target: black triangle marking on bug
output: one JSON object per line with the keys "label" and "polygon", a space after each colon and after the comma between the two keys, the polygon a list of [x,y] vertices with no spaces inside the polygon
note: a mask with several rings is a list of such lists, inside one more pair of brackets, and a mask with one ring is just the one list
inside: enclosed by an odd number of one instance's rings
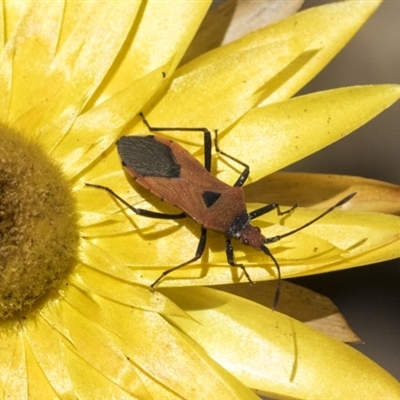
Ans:
{"label": "black triangle marking on bug", "polygon": [[204,191],[202,194],[203,199],[205,204],[207,208],[209,208],[218,200],[221,195],[221,193],[209,191]]}

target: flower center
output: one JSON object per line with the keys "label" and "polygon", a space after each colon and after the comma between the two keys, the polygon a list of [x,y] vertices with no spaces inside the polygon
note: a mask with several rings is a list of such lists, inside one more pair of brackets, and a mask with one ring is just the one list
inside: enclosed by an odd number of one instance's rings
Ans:
{"label": "flower center", "polygon": [[73,266],[78,243],[77,213],[70,186],[60,170],[38,144],[29,141],[23,135],[0,124],[0,319],[11,316],[17,311],[30,308],[34,301],[53,288],[57,287],[62,279]]}

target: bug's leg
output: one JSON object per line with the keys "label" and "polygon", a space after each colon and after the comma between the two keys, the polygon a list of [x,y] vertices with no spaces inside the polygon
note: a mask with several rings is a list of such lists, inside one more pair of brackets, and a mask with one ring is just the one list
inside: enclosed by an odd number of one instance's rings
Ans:
{"label": "bug's leg", "polygon": [[[269,238],[265,238],[264,241],[265,244],[273,243],[278,241],[297,232],[302,230],[317,221],[336,208],[342,205],[354,197],[356,193],[352,193],[344,198],[334,205],[325,211],[315,218],[299,227],[291,231],[281,235],[277,235]],[[272,309],[276,309],[279,300],[281,284],[281,274],[280,267],[277,261],[273,255],[270,251],[267,246],[263,245],[260,248],[263,252],[271,258],[274,263],[278,273],[277,282],[277,286],[274,297]],[[261,208],[250,213],[250,218],[252,219],[264,214],[275,209],[279,207],[279,206],[275,204],[271,204]],[[284,213],[290,212],[295,206],[290,209]]]}
{"label": "bug's leg", "polygon": [[262,245],[260,249],[267,255],[271,258],[277,270],[277,282],[272,307],[271,309],[274,310],[276,309],[278,304],[280,295],[281,287],[281,272],[279,264],[276,259],[270,251],[268,247],[264,245]]}
{"label": "bug's leg", "polygon": [[[271,258],[274,263],[277,270],[277,285],[273,301],[272,310],[275,310],[278,304],[280,295],[281,281],[281,276],[280,267],[277,261],[273,255],[270,251],[266,245],[262,245],[260,249],[267,255]],[[232,266],[238,267],[242,269],[247,279],[249,280],[250,284],[254,284],[243,264],[238,264],[234,262],[234,258],[233,247],[230,239],[226,239],[226,252],[228,263]]]}
{"label": "bug's leg", "polygon": [[201,234],[198,246],[194,257],[191,259],[175,267],[169,269],[165,271],[150,285],[150,289],[153,290],[162,279],[167,275],[174,271],[190,264],[194,262],[200,258],[204,252],[206,243],[207,230],[205,228],[201,228]]}
{"label": "bug's leg", "polygon": [[144,116],[143,113],[139,113],[140,117],[142,118],[143,122],[151,132],[166,131],[180,131],[199,132],[203,132],[204,136],[204,166],[210,173],[211,169],[211,158],[212,144],[211,135],[210,131],[206,128],[188,127],[190,128],[180,127],[157,127],[151,126]]}
{"label": "bug's leg", "polygon": [[219,148],[218,141],[218,132],[219,131],[215,130],[215,141],[214,139],[215,147],[216,151],[220,154],[230,159],[243,166],[244,168],[243,172],[242,172],[237,180],[233,186],[239,186],[239,187],[243,186],[249,175],[250,171],[250,169],[248,165],[240,160],[226,153]]}
{"label": "bug's leg", "polygon": [[86,186],[93,187],[99,189],[105,190],[122,203],[127,206],[127,207],[138,215],[151,218],[168,219],[179,219],[187,217],[185,213],[175,214],[161,213],[134,207],[108,187],[101,185],[85,183]]}
{"label": "bug's leg", "polygon": [[235,263],[234,258],[234,253],[230,238],[226,240],[226,245],[225,249],[228,263],[232,266],[240,268],[243,272],[250,283],[250,284],[254,284],[254,283],[243,264],[241,264]]}
{"label": "bug's leg", "polygon": [[250,218],[251,220],[268,213],[276,209],[279,216],[290,213],[291,212],[296,208],[298,207],[298,204],[293,205],[290,209],[281,212],[280,205],[276,203],[272,203],[255,210],[249,213]]}

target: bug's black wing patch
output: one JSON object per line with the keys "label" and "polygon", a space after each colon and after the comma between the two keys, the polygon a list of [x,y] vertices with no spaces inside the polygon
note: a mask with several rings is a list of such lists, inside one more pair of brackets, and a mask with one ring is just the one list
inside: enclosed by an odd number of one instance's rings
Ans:
{"label": "bug's black wing patch", "polygon": [[156,140],[153,135],[147,136],[122,136],[117,142],[117,148],[123,164],[130,168],[141,176],[145,176],[172,178],[178,178],[180,175],[180,166],[177,162],[170,147]]}
{"label": "bug's black wing patch", "polygon": [[207,208],[209,208],[218,200],[221,195],[221,193],[209,191],[204,191],[202,194],[203,199],[205,204]]}

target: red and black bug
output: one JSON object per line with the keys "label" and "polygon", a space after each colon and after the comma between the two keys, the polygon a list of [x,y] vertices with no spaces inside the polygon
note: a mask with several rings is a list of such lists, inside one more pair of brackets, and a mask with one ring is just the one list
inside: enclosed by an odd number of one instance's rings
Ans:
{"label": "red and black bug", "polygon": [[243,186],[250,173],[249,165],[220,150],[218,146],[217,133],[215,137],[215,148],[218,153],[240,164],[244,169],[233,186],[224,183],[211,174],[212,139],[210,131],[206,128],[152,127],[141,113],[140,115],[150,132],[169,131],[181,131],[204,132],[204,166],[179,144],[163,137],[150,135],[144,136],[123,136],[117,142],[117,147],[124,169],[141,185],[159,197],[180,209],[183,213],[175,214],[160,213],[133,207],[108,187],[87,183],[86,185],[106,190],[135,213],[149,218],[174,219],[190,217],[202,227],[198,246],[193,258],[177,266],[164,271],[157,280],[150,285],[152,289],[167,275],[176,270],[194,262],[200,258],[205,250],[207,229],[224,234],[226,238],[226,254],[229,265],[241,268],[249,282],[254,283],[243,264],[235,263],[231,238],[236,239],[247,245],[262,251],[271,258],[277,270],[278,284],[272,308],[277,306],[280,289],[281,274],[279,264],[267,246],[301,230],[318,220],[353,197],[355,193],[350,194],[309,222],[287,233],[267,238],[263,236],[259,228],[251,224],[252,220],[271,211],[276,209],[279,215],[291,212],[297,205],[282,213],[277,203],[272,203],[250,212],[246,208]]}

